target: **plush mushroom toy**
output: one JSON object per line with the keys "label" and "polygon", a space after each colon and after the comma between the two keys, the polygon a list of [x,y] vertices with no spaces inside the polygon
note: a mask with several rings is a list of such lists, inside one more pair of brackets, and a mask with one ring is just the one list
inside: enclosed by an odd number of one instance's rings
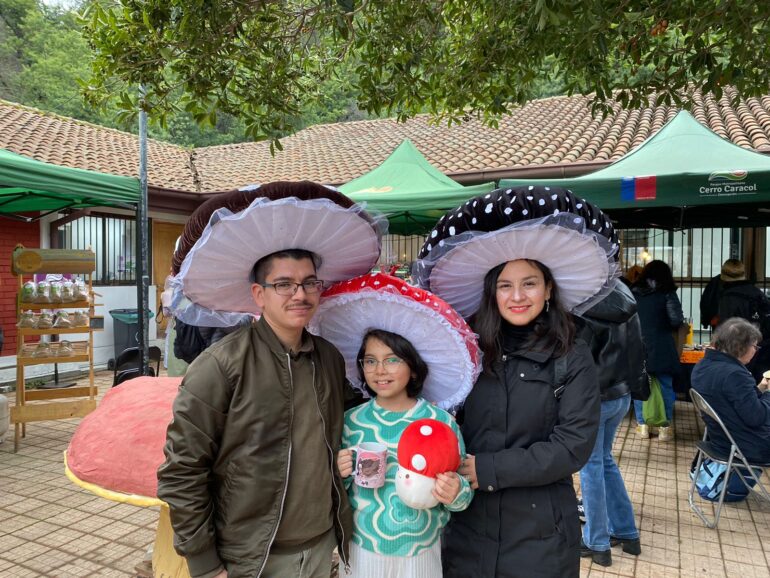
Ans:
{"label": "plush mushroom toy", "polygon": [[64,455],[65,473],[73,483],[101,497],[118,502],[145,507],[160,507],[160,516],[153,553],[153,568],[155,575],[171,578],[190,578],[185,559],[177,555],[173,548],[173,534],[167,505],[157,497],[157,469],[163,462],[167,426],[172,419],[172,405],[182,378],[156,377],[138,377],[109,390],[97,408],[83,419],[77,428]]}
{"label": "plush mushroom toy", "polygon": [[434,507],[439,504],[432,492],[435,485],[437,474],[456,471],[461,463],[458,438],[448,425],[433,419],[422,419],[411,423],[403,432],[399,441],[397,454],[399,466],[396,477],[396,493],[406,505],[416,509],[425,509]]}

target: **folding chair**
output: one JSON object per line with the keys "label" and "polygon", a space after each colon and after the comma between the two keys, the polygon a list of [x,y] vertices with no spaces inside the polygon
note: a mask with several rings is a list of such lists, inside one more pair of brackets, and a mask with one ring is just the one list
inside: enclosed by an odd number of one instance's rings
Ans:
{"label": "folding chair", "polygon": [[[770,494],[761,482],[755,471],[770,467],[770,463],[750,463],[737,445],[734,439],[716,412],[704,398],[694,389],[690,389],[690,395],[694,404],[702,417],[707,416],[719,426],[731,445],[729,452],[725,453],[717,449],[707,441],[708,435],[708,423],[704,418],[705,428],[703,438],[696,445],[698,451],[694,474],[688,496],[688,501],[691,508],[707,527],[713,529],[717,526],[721,513],[730,477],[734,471],[750,492],[752,488],[746,481],[742,469],[746,470],[756,483],[756,487],[766,500],[770,501]],[[696,478],[705,456],[717,463],[724,464],[726,468],[724,481],[717,505],[713,522],[709,521],[702,509],[694,503],[694,495],[696,491]]]}
{"label": "folding chair", "polygon": [[[113,380],[113,387],[128,380],[140,376],[139,367],[141,352],[137,347],[131,347],[126,349],[119,354],[115,361],[114,375]],[[158,376],[160,371],[161,352],[160,348],[152,345],[149,349],[149,366],[151,376]]]}

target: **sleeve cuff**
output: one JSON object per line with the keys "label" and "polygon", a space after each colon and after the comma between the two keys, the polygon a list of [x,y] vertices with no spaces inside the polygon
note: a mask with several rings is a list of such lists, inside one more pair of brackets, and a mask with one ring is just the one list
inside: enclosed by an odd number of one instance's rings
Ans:
{"label": "sleeve cuff", "polygon": [[479,486],[477,491],[486,492],[495,492],[499,489],[495,472],[493,454],[477,454],[475,457],[476,474]]}
{"label": "sleeve cuff", "polygon": [[218,555],[216,548],[212,547],[202,552],[185,557],[186,559],[189,571],[192,578],[211,578],[221,571],[225,569]]}

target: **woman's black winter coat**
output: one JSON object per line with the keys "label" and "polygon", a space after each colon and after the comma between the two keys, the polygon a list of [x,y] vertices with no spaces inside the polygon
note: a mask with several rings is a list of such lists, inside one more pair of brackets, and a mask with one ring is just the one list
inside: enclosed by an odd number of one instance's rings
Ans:
{"label": "woman's black winter coat", "polygon": [[[587,461],[594,445],[600,413],[600,400],[597,375],[591,354],[585,342],[579,341],[560,364],[549,352],[521,351],[493,363],[492,370],[481,375],[465,403],[461,427],[468,453],[475,456],[479,487],[469,508],[463,512],[453,514],[445,533],[443,558],[445,578],[566,578],[579,576],[579,547],[581,534],[572,477]],[[564,377],[556,384],[557,364]]]}

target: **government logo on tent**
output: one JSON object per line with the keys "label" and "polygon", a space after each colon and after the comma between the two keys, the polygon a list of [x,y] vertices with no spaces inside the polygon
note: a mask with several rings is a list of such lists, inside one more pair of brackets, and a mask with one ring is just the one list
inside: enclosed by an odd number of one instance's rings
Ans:
{"label": "government logo on tent", "polygon": [[735,170],[733,171],[717,171],[710,174],[708,179],[709,183],[718,183],[731,181],[733,182],[737,182],[745,180],[749,172],[745,170]]}

